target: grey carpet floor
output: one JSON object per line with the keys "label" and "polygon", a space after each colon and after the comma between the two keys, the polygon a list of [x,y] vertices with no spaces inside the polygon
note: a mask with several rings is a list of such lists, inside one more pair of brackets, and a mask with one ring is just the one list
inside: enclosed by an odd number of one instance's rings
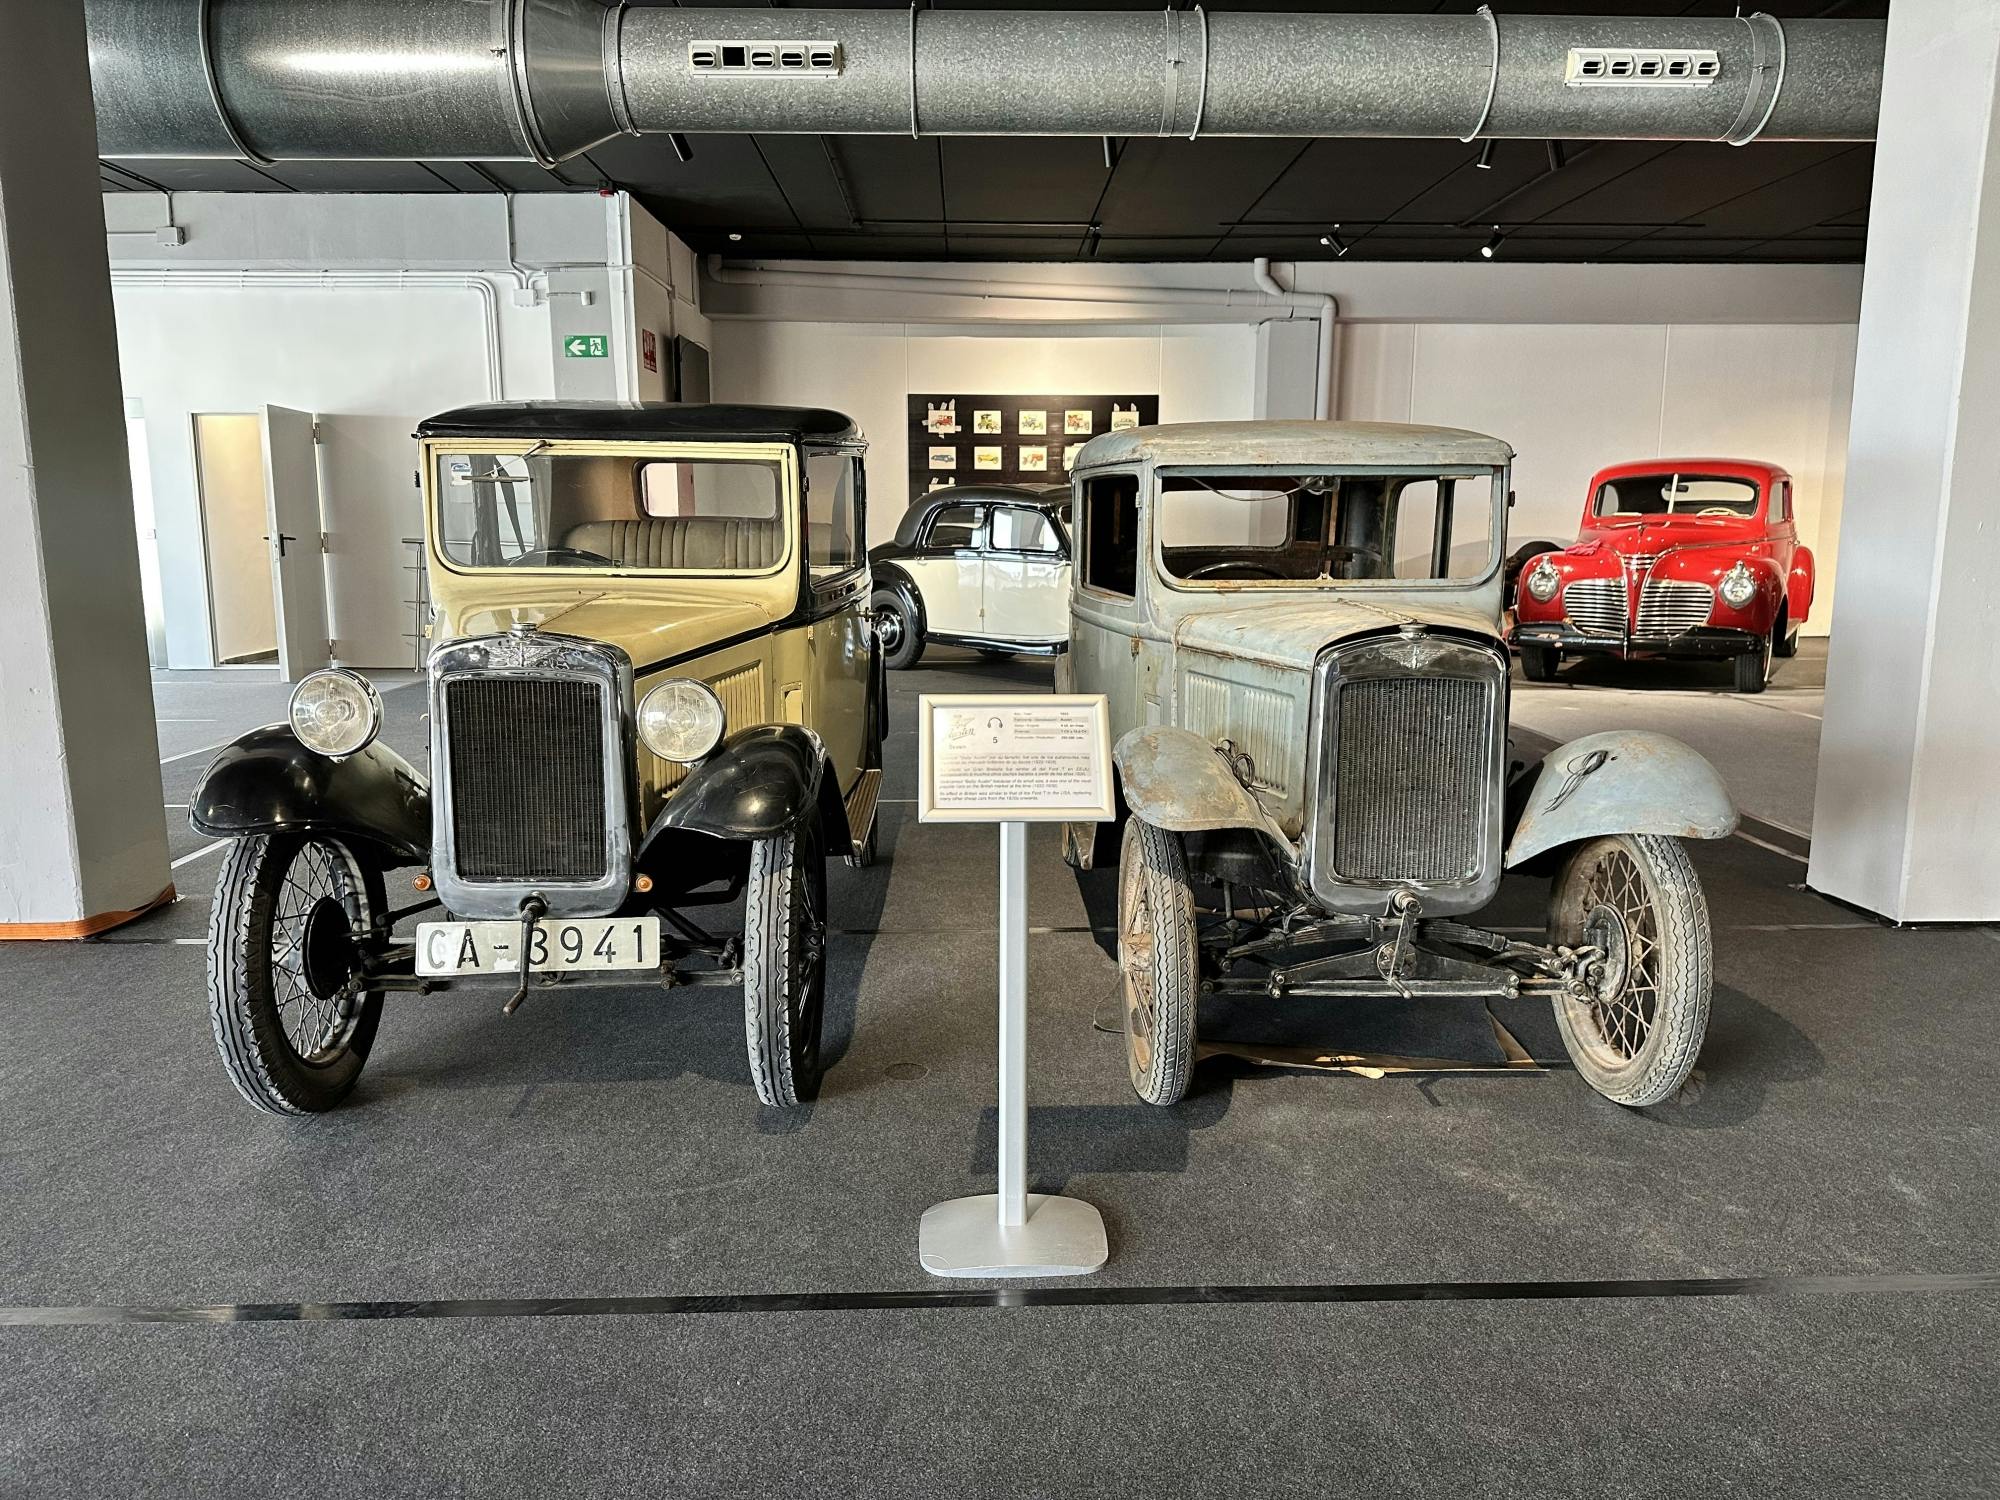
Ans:
{"label": "grey carpet floor", "polygon": [[[0,1495],[1097,1494],[1975,1494],[1994,1487],[1996,1294],[1954,1292],[1745,1300],[871,1311],[237,1326],[0,1329]],[[892,800],[878,869],[833,874],[832,1069],[822,1099],[793,1115],[760,1110],[750,1090],[733,994],[537,996],[510,1021],[483,995],[395,1000],[351,1104],[315,1121],[277,1122],[243,1106],[215,1062],[202,993],[203,890],[108,942],[0,949],[0,1304],[40,1306],[920,1290],[915,1226],[930,1202],[992,1188],[994,834],[921,824]],[[1363,1079],[1205,1063],[1185,1104],[1161,1112],[1131,1098],[1111,1015],[1107,878],[1075,879],[1036,829],[1031,867],[1031,1179],[1099,1204],[1112,1234],[1103,1287],[1992,1271],[1997,1108],[1981,1046],[2000,949],[1991,930],[1886,931],[1797,888],[1798,864],[1739,839],[1696,848],[1718,933],[1715,1017],[1694,1086],[1672,1104],[1637,1113],[1608,1105],[1568,1072]],[[885,796],[910,797],[914,692],[1047,682],[1045,666],[971,672],[940,666],[896,678],[899,719]],[[1327,1021],[1329,1039],[1424,1054],[1463,1036],[1462,1018],[1421,1010]],[[1487,919],[1536,926],[1546,884],[1513,880]],[[1559,1055],[1545,1015],[1525,1006],[1506,1019],[1538,1054]],[[399,691],[392,735],[415,749],[415,696]]]}

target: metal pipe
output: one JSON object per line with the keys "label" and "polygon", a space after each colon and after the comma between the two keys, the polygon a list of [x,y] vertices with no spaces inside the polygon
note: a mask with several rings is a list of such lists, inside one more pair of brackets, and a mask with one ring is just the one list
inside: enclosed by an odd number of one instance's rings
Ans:
{"label": "metal pipe", "polygon": [[[1316,368],[1315,419],[1328,420],[1331,415],[1337,310],[1336,298],[1328,294],[1319,294],[1319,337]],[[1258,257],[1253,260],[1253,275],[1260,287],[1272,296],[1287,299],[1308,294],[1291,293],[1271,274],[1269,257]]]}
{"label": "metal pipe", "polygon": [[[1260,13],[692,8],[629,9],[613,0],[349,0],[306,7],[293,0],[86,0],[101,151],[106,157],[561,161],[619,133],[730,132],[834,134],[1487,138],[1722,140],[1863,140],[1874,136],[1886,30],[1883,21],[1731,18],[1264,14]],[[1706,49],[1719,59],[1712,83],[1572,87],[1565,74],[1571,48]],[[828,76],[748,75],[694,66],[694,42],[826,41],[839,46],[839,67]]]}

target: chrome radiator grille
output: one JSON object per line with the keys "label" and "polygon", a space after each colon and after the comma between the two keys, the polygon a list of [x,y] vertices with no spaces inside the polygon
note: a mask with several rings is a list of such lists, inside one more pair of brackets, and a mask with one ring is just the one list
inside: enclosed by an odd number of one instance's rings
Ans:
{"label": "chrome radiator grille", "polygon": [[1478,871],[1492,742],[1494,684],[1450,677],[1383,677],[1342,683],[1338,691],[1332,871],[1341,879],[1426,884],[1461,880]]}
{"label": "chrome radiator grille", "polygon": [[1623,577],[1572,579],[1563,589],[1564,613],[1571,623],[1584,632],[1618,635],[1624,632],[1627,622],[1627,592]]}
{"label": "chrome radiator grille", "polygon": [[1640,596],[1635,630],[1637,634],[1649,636],[1674,636],[1707,623],[1713,603],[1713,592],[1709,585],[1682,580],[1654,579],[1647,582]]}
{"label": "chrome radiator grille", "polygon": [[597,680],[503,675],[464,675],[445,679],[441,685],[450,759],[447,778],[457,876],[471,882],[590,882],[606,877],[605,689]]}

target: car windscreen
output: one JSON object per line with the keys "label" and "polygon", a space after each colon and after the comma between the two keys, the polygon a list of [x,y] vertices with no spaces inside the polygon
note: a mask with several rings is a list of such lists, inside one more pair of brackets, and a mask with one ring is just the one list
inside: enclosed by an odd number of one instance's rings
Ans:
{"label": "car windscreen", "polygon": [[644,457],[628,454],[551,454],[455,452],[437,455],[435,473],[438,547],[446,561],[457,566],[744,573],[766,572],[783,562],[786,542],[778,465],[770,460]]}
{"label": "car windscreen", "polygon": [[1495,562],[1499,492],[1494,471],[1361,473],[1244,471],[1229,473],[1165,473],[1160,480],[1157,528],[1162,566],[1170,577],[1197,585],[1314,586],[1351,582],[1476,580],[1489,574]]}
{"label": "car windscreen", "polygon": [[1760,491],[1756,483],[1747,479],[1686,473],[1654,473],[1610,479],[1599,485],[1593,512],[1598,517],[1686,515],[1751,516],[1757,512]]}

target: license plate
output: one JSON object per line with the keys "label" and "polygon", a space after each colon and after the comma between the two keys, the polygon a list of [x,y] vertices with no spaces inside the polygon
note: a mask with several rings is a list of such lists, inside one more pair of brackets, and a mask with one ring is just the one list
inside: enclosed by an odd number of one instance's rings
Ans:
{"label": "license plate", "polygon": [[[661,962],[660,918],[648,915],[616,918],[544,919],[536,924],[527,957],[532,972],[656,969]],[[486,973],[520,973],[522,925],[518,920],[422,923],[417,929],[415,970],[418,975],[445,976]]]}

